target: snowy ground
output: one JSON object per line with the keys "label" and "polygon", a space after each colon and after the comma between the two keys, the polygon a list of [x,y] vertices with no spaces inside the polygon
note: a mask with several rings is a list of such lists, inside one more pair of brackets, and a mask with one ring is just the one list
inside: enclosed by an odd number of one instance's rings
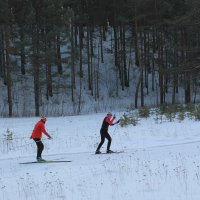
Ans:
{"label": "snowy ground", "polygon": [[[158,123],[152,118],[141,120],[139,125],[135,127],[131,126],[124,128],[118,126],[110,127],[110,133],[113,139],[112,144],[112,150],[124,150],[126,153],[116,154],[93,155],[97,145],[100,139],[99,130],[104,114],[93,114],[95,115],[62,117],[58,118],[48,118],[46,125],[46,129],[52,136],[54,140],[48,140],[43,136],[45,148],[42,156],[46,159],[72,160],[72,163],[62,163],[40,164],[20,165],[19,162],[34,161],[36,149],[35,144],[29,139],[34,125],[39,118],[16,118],[10,119],[0,118],[0,200],[12,200],[16,199],[25,200],[55,200],[59,199],[70,200],[159,200],[195,200],[199,199],[200,193],[200,138],[199,123],[191,120]],[[6,132],[8,128],[13,134],[13,140],[6,140]],[[101,151],[105,151],[105,143]]]}

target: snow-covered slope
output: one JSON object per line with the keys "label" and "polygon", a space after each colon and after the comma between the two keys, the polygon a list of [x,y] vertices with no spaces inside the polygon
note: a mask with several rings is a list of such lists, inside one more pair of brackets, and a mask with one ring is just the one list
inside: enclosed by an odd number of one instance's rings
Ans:
{"label": "snow-covered slope", "polygon": [[[16,199],[25,200],[55,200],[59,199],[70,200],[158,200],[198,200],[200,193],[200,161],[199,150],[200,144],[199,123],[191,120],[185,120],[180,123],[177,121],[157,124],[153,118],[140,120],[140,124],[135,127],[131,126],[124,128],[117,126],[110,127],[109,131],[112,137],[112,150],[123,150],[126,152],[119,154],[113,154],[95,155],[94,152],[100,139],[99,134],[99,130],[105,113],[99,114],[53,118],[48,118],[46,125],[46,129],[54,139],[48,141],[44,135],[43,140],[45,146],[43,157],[48,160],[71,160],[71,163],[57,163],[41,164],[19,165],[20,162],[35,161],[36,147],[33,141],[29,139],[34,125],[39,118],[14,118],[10,119],[0,118],[0,200],[12,200]],[[6,140],[8,132],[12,133],[12,140]],[[106,150],[106,141],[102,149],[102,152]],[[119,117],[120,113],[116,115]]]}

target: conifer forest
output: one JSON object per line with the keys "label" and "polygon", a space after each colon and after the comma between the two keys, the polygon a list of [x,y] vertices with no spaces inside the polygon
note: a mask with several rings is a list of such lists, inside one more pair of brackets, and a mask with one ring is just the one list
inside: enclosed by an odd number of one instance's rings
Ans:
{"label": "conifer forest", "polygon": [[[109,109],[108,102],[112,105],[116,104],[116,100],[128,101],[132,107],[157,106],[168,104],[195,104],[200,102],[200,0],[70,0],[0,0],[0,116],[38,116],[42,114],[55,115],[77,114],[92,111],[99,112]],[[117,109],[120,104],[110,109]]]}

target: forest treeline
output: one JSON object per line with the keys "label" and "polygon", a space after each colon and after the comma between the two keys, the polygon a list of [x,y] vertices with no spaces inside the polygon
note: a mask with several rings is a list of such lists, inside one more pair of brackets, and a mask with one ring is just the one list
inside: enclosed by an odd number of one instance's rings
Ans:
{"label": "forest treeline", "polygon": [[[0,0],[0,79],[3,91],[6,87],[6,104],[8,116],[13,116],[13,86],[16,82],[16,76],[22,78],[33,79],[34,107],[36,117],[41,114],[40,108],[42,103],[41,95],[45,95],[46,101],[53,97],[55,92],[54,78],[63,79],[69,82],[67,89],[70,95],[70,101],[78,103],[78,111],[81,111],[81,103],[83,84],[87,85],[87,89],[95,100],[99,98],[100,79],[100,65],[106,62],[105,55],[109,53],[113,58],[113,65],[117,74],[117,90],[126,90],[130,85],[130,71],[134,64],[137,68],[138,72],[136,80],[134,106],[145,106],[145,97],[151,91],[156,91],[158,95],[158,104],[165,104],[169,91],[172,105],[178,102],[177,95],[181,86],[184,92],[184,104],[195,103],[199,84],[200,58],[200,0],[109,0],[105,1],[99,0]],[[106,49],[105,44],[108,30],[111,31],[111,49]],[[41,94],[41,87],[45,88],[45,94]],[[74,92],[79,88],[78,99]],[[97,62],[93,63],[95,58]]]}

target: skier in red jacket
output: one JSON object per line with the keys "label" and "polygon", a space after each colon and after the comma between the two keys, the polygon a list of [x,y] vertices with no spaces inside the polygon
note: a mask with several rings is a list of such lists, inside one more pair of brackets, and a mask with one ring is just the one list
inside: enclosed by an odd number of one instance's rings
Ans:
{"label": "skier in red jacket", "polygon": [[41,140],[42,136],[42,132],[43,133],[50,139],[52,138],[47,132],[45,129],[45,123],[47,119],[46,118],[44,115],[42,115],[41,120],[36,123],[33,131],[31,137],[36,143],[37,147],[37,160],[40,161],[44,161],[44,159],[42,159],[41,155],[44,148],[44,146]]}
{"label": "skier in red jacket", "polygon": [[118,122],[113,123],[116,117],[115,118],[115,114],[112,119],[112,114],[110,113],[108,113],[104,119],[102,125],[100,132],[101,136],[101,141],[97,148],[96,152],[94,153],[98,154],[102,153],[100,151],[100,149],[103,144],[105,140],[105,137],[108,141],[107,148],[107,153],[113,153],[112,149],[111,151],[110,148],[112,139],[108,132],[108,127],[111,126],[115,125],[115,124],[119,123],[120,120],[116,121]]}

